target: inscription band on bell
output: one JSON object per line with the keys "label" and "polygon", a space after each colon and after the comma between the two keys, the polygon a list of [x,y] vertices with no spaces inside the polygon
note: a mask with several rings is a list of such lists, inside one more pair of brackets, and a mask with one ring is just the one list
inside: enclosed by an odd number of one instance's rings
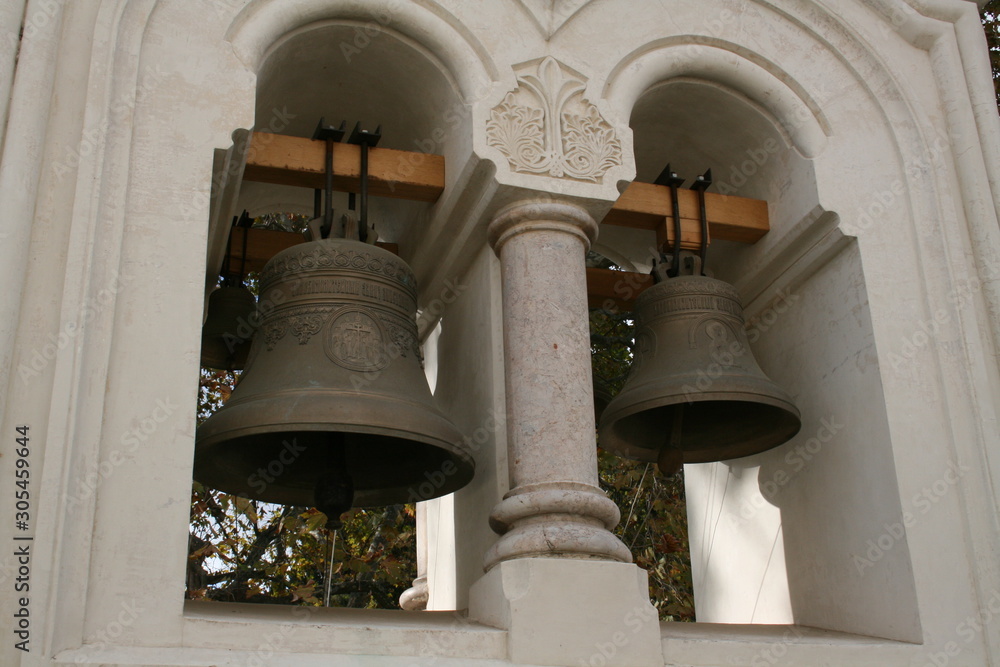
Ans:
{"label": "inscription band on bell", "polygon": [[686,311],[698,311],[721,312],[742,319],[743,312],[738,302],[728,298],[711,295],[697,295],[680,297],[666,298],[658,301],[644,310],[644,315],[649,319],[672,313]]}
{"label": "inscription band on bell", "polygon": [[316,278],[301,281],[291,287],[290,292],[292,297],[305,296],[315,294],[338,294],[359,296],[369,299],[374,299],[401,309],[409,311],[415,309],[415,303],[411,296],[402,289],[367,281],[345,278]]}

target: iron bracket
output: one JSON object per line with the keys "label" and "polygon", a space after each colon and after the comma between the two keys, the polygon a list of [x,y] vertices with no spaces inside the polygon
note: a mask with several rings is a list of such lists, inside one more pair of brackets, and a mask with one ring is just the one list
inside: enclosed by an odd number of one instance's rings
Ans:
{"label": "iron bracket", "polygon": [[[320,235],[324,238],[328,238],[332,230],[333,218],[332,198],[333,182],[333,144],[342,140],[345,133],[346,121],[342,121],[340,128],[325,124],[325,118],[321,117],[311,139],[325,141],[325,184],[323,222]],[[319,193],[317,189],[314,193],[314,211],[315,217],[319,217]]]}
{"label": "iron bracket", "polygon": [[347,143],[360,145],[360,208],[358,224],[359,238],[360,242],[366,242],[367,238],[368,181],[369,177],[368,161],[369,149],[375,147],[381,138],[381,126],[379,125],[374,132],[362,129],[358,121]]}
{"label": "iron bracket", "polygon": [[[671,170],[669,162],[654,182],[654,184],[670,187],[674,233],[674,239],[672,256],[667,273],[668,278],[678,276],[680,265],[681,237],[681,222],[679,210],[678,188],[684,183],[684,179],[679,177],[677,173]],[[661,248],[661,259],[663,254]]]}
{"label": "iron bracket", "polygon": [[707,259],[707,253],[709,242],[709,231],[706,207],[706,199],[705,194],[707,190],[712,184],[712,176],[711,169],[707,169],[704,174],[698,176],[695,180],[690,189],[696,191],[699,197],[699,206],[701,229],[700,250],[699,254],[701,262],[700,275],[704,275],[704,269]]}

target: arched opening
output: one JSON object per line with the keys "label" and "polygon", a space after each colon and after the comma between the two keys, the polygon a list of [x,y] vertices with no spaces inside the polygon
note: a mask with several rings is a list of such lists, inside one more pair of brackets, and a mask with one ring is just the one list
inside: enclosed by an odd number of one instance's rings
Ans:
{"label": "arched opening", "polygon": [[[787,623],[906,639],[919,635],[911,565],[905,544],[900,543],[884,557],[893,558],[894,577],[874,581],[852,555],[851,547],[901,522],[903,515],[896,487],[883,396],[859,245],[839,231],[837,215],[822,208],[815,158],[822,141],[802,142],[799,130],[815,120],[784,115],[725,85],[681,75],[654,83],[638,95],[630,113],[638,181],[651,182],[667,164],[688,182],[711,167],[716,192],[768,201],[770,233],[753,246],[715,240],[708,250],[707,273],[735,285],[741,294],[751,351],[765,373],[788,393],[802,413],[802,430],[791,441],[774,449],[742,459],[685,466],[685,490],[697,621],[730,623]],[[605,228],[601,240],[643,270],[649,266],[655,243],[650,232]],[[878,522],[862,508],[881,508]],[[842,490],[849,484],[853,490],[848,500]]]}
{"label": "arched opening", "polygon": [[[796,148],[788,131],[797,121],[778,118],[737,91],[707,81],[679,76],[651,86],[635,101],[630,118],[637,182],[653,182],[668,163],[686,181],[684,187],[690,186],[696,176],[712,168],[714,181],[710,191],[768,201],[771,229],[776,230],[799,221],[818,205],[813,163]],[[628,229],[604,226],[599,243],[623,253],[638,266],[648,269],[651,257],[651,234]],[[749,249],[740,243],[713,240],[709,250],[708,270],[722,280],[735,280],[732,268]]]}
{"label": "arched opening", "polygon": [[[469,116],[457,84],[445,66],[432,53],[399,32],[373,21],[323,21],[289,33],[269,49],[258,75],[256,106],[256,126],[266,128],[271,118],[279,115],[289,119],[281,134],[310,138],[320,117],[335,125],[346,120],[348,133],[360,121],[362,129],[373,131],[380,125],[383,133],[378,147],[445,155],[445,159],[457,157],[471,141]],[[372,199],[369,216],[382,241],[397,242],[421,221],[430,205],[398,199]],[[311,213],[313,204],[312,193],[309,189],[246,182],[241,190],[241,203],[252,215],[272,211],[278,203],[294,209],[296,213]],[[340,210],[347,208],[347,193],[337,193],[334,206]],[[399,168],[403,174],[416,165],[403,163]]]}
{"label": "arched opening", "polygon": [[[783,122],[742,94],[721,85],[688,77],[676,77],[654,84],[635,100],[630,119],[638,182],[653,182],[668,164],[690,185],[696,177],[711,168],[714,176],[710,192],[767,200],[772,231],[783,229],[806,217],[818,205],[813,163],[801,155]],[[758,533],[740,541],[747,564],[743,583],[734,584],[728,572],[717,571],[718,554],[713,553],[716,517],[706,513],[707,503],[700,490],[692,497],[688,491],[687,515],[680,517],[674,536],[690,539],[690,560],[673,557],[675,570],[691,569],[698,621],[793,623],[781,552],[773,559],[776,532],[781,528],[780,512],[773,502],[766,504],[753,528]],[[653,232],[604,226],[599,246],[611,249],[641,271],[649,270],[656,252]],[[708,249],[706,273],[727,282],[740,283],[756,250],[737,242],[713,241]],[[765,373],[780,383],[785,375],[771,352],[772,344],[758,336],[750,344]],[[682,474],[697,479],[696,487],[720,491],[716,484],[706,484],[702,477],[717,475],[719,464],[686,465]],[[753,609],[744,618],[733,612],[734,600],[742,600],[767,587],[765,608]],[[721,464],[728,470],[753,469],[760,463],[745,459]],[[651,597],[674,594],[665,586],[655,590],[657,576],[651,571]],[[678,548],[677,540],[658,543],[657,548]],[[751,324],[760,306],[756,304],[746,314]],[[683,511],[685,493],[682,489],[675,505]],[[756,483],[756,475],[746,475],[747,484]],[[658,555],[662,561],[669,557],[666,553]]]}
{"label": "arched opening", "polygon": [[[382,129],[379,147],[408,151],[407,158],[398,165],[401,178],[420,165],[423,153],[455,158],[470,144],[469,115],[457,83],[443,64],[430,51],[394,29],[377,21],[323,20],[292,31],[276,41],[264,55],[257,77],[255,131],[310,138],[321,117],[330,126],[346,120],[347,138],[356,123],[364,130]],[[188,577],[189,598],[334,606],[397,608],[399,596],[417,576],[414,505],[352,510],[338,536],[323,528],[325,519],[316,509],[265,505],[240,497],[218,497],[196,486]],[[288,230],[313,214],[313,189],[246,181],[242,182],[234,210],[246,210],[254,225]],[[388,198],[370,198],[367,218],[379,242],[396,244],[404,260],[414,252],[415,236],[435,204]],[[231,390],[235,376],[215,377],[205,389],[204,372],[202,392],[211,394],[199,407],[215,408]],[[332,202],[337,215],[348,210],[351,195],[335,192]]]}

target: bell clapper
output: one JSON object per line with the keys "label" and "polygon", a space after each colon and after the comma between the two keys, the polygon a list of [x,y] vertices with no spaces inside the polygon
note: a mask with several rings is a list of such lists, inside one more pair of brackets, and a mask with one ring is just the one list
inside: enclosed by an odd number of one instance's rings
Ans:
{"label": "bell clapper", "polygon": [[672,413],[671,428],[666,441],[658,453],[657,466],[661,473],[667,477],[677,473],[683,464],[683,451],[681,445],[681,436],[683,423],[684,405],[679,403],[673,407]]}
{"label": "bell clapper", "polygon": [[335,549],[338,529],[342,526],[341,515],[352,508],[354,496],[353,482],[347,470],[346,451],[343,433],[332,433],[326,449],[326,457],[327,469],[318,478],[314,491],[314,500],[316,508],[325,514],[327,518],[325,526],[329,538],[330,546],[328,555],[324,590],[324,606],[329,608],[330,604]]}
{"label": "bell clapper", "polygon": [[326,528],[334,531],[342,526],[341,515],[351,509],[353,505],[354,495],[353,480],[347,470],[346,453],[342,433],[332,433],[330,442],[327,448],[327,469],[318,477],[314,490],[314,499],[315,507],[327,516]]}

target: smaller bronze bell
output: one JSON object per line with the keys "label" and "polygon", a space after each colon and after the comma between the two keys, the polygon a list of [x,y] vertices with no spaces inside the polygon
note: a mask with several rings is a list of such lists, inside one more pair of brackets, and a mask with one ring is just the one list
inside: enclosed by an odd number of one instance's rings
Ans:
{"label": "smaller bronze bell", "polygon": [[656,461],[664,474],[675,472],[683,464],[735,459],[762,452],[786,442],[800,430],[800,413],[788,395],[762,372],[750,349],[738,293],[731,285],[709,277],[684,275],[664,280],[642,293],[636,303],[636,343],[632,367],[624,387],[606,407],[600,421],[598,443],[605,449],[634,460]]}
{"label": "smaller bronze bell", "polygon": [[242,370],[246,362],[256,321],[256,300],[252,293],[244,286],[229,286],[223,285],[209,295],[208,313],[202,333],[201,365],[206,368],[220,370]]}

